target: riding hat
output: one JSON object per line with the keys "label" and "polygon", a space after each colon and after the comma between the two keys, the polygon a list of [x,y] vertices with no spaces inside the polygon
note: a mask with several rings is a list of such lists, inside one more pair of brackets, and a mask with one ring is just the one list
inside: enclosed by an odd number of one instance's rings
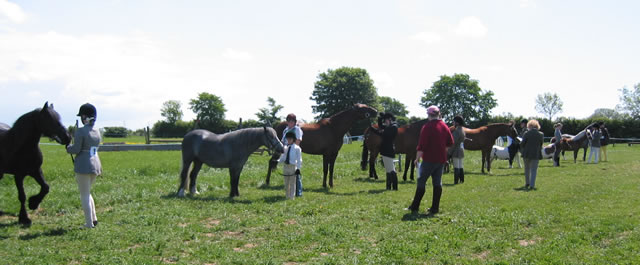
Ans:
{"label": "riding hat", "polygon": [[77,116],[81,116],[84,115],[90,117],[94,117],[94,119],[97,115],[97,112],[95,107],[91,104],[90,103],[86,103],[82,105],[81,106],[77,115]]}
{"label": "riding hat", "polygon": [[453,120],[455,121],[453,122],[455,122],[462,126],[463,124],[464,126],[464,120],[462,116],[455,116]]}
{"label": "riding hat", "polygon": [[526,119],[522,119],[520,122],[521,124],[524,123],[528,123],[528,120]]}
{"label": "riding hat", "polygon": [[391,113],[389,112],[387,112],[382,114],[382,118],[383,120],[390,119],[393,121],[397,120],[396,119],[395,116]]}
{"label": "riding hat", "polygon": [[290,138],[295,140],[296,139],[296,135],[294,131],[289,131],[285,134],[285,138],[288,139]]}
{"label": "riding hat", "polygon": [[434,105],[432,105],[427,108],[427,114],[430,115],[439,115],[440,111],[438,107]]}

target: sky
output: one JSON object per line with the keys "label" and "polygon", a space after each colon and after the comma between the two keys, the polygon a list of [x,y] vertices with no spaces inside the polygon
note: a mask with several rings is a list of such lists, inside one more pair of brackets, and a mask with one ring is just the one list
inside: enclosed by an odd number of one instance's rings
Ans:
{"label": "sky", "polygon": [[482,90],[494,92],[498,105],[491,114],[509,113],[528,117],[543,116],[535,111],[535,97],[546,92],[556,93],[564,103],[560,117],[588,118],[597,108],[614,108],[619,103],[620,89],[640,83],[640,22],[637,18],[640,1],[546,1],[542,0],[394,1],[304,0],[282,1],[210,1],[130,0],[34,1],[0,0],[0,122],[11,124],[21,115],[50,102],[60,114],[65,125],[74,125],[79,106],[89,101],[98,108],[98,127],[123,126],[136,130],[163,119],[159,113],[164,101],[180,100],[185,121],[195,118],[187,103],[203,91],[220,96],[227,109],[226,120],[256,119],[255,112],[267,105],[267,98],[272,97],[285,108],[278,114],[296,113],[299,120],[313,121],[311,94],[319,74],[342,66],[363,68],[370,74],[379,95],[392,97],[406,105],[410,116],[425,117],[425,110],[419,103],[424,91],[442,76],[463,73],[478,81]]}

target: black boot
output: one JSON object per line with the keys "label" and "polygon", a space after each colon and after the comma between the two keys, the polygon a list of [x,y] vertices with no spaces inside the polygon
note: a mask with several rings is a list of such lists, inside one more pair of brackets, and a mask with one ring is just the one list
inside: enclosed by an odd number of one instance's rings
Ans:
{"label": "black boot", "polygon": [[460,169],[458,168],[454,168],[454,184],[458,184],[459,182],[460,173]]}
{"label": "black boot", "polygon": [[442,193],[442,187],[434,187],[433,190],[432,206],[431,207],[428,211],[429,214],[435,214],[439,212],[439,208],[440,200]]}
{"label": "black boot", "polygon": [[386,173],[386,190],[391,190],[391,184],[392,186],[391,179],[391,173]]}
{"label": "black boot", "polygon": [[393,171],[389,174],[391,174],[391,179],[392,189],[397,191],[398,189],[398,180],[397,173],[394,171]]}
{"label": "black boot", "polygon": [[417,187],[416,190],[412,204],[406,209],[410,210],[415,213],[416,212],[418,212],[420,204],[425,192],[425,188],[423,187]]}
{"label": "black boot", "polygon": [[459,170],[459,175],[460,183],[464,183],[464,170],[465,169],[461,168]]}

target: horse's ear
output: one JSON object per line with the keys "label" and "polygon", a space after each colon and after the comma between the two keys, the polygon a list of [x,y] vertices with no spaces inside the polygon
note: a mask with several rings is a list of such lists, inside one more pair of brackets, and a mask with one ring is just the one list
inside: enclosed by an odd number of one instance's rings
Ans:
{"label": "horse's ear", "polygon": [[48,101],[46,102],[45,103],[42,109],[44,110],[48,108],[49,104],[48,105]]}
{"label": "horse's ear", "polygon": [[267,129],[266,125],[263,125],[263,129],[266,133]]}

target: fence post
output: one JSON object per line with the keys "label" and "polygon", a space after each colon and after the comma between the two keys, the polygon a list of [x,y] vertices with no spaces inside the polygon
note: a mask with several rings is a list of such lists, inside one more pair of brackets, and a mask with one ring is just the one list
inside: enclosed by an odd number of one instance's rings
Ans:
{"label": "fence post", "polygon": [[145,130],[145,140],[146,144],[150,144],[150,130],[148,126],[147,126]]}

